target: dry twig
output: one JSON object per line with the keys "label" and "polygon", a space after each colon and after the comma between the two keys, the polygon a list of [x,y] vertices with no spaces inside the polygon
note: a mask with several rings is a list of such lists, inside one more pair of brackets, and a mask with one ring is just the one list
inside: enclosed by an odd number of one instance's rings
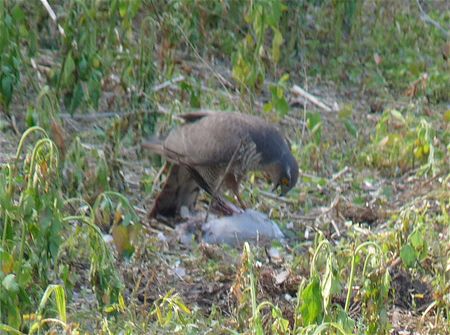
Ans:
{"label": "dry twig", "polygon": [[419,0],[416,0],[420,13],[420,19],[426,23],[428,23],[432,25],[437,29],[442,32],[444,36],[448,39],[450,38],[450,32],[445,29],[437,22],[430,17],[423,9],[421,5]]}
{"label": "dry twig", "polygon": [[47,11],[50,17],[57,25],[59,31],[62,36],[65,37],[65,32],[62,26],[57,23],[57,18],[55,13],[49,4],[47,0],[41,0],[41,2]]}
{"label": "dry twig", "polygon": [[[334,112],[338,111],[339,108],[335,107],[334,108],[327,105],[321,101],[316,97],[306,91],[297,85],[293,85],[291,91],[293,94],[298,96],[308,101],[327,112]],[[303,101],[298,99],[293,99],[296,101],[301,102]]]}

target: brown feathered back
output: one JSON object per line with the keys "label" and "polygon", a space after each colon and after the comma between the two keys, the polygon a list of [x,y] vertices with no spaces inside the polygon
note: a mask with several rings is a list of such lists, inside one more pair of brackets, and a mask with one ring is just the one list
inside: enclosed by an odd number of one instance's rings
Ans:
{"label": "brown feathered back", "polygon": [[290,153],[287,143],[276,127],[257,117],[240,113],[222,112],[220,113],[203,113],[199,114],[191,113],[184,117],[191,122],[171,131],[165,140],[163,146],[167,156],[172,159],[177,159],[184,163],[196,166],[227,165],[233,154],[242,141],[253,141],[256,145],[257,151],[261,153],[263,165],[268,165],[280,159],[284,153]]}
{"label": "brown feathered back", "polygon": [[[179,116],[187,122],[170,132],[164,140],[145,143],[144,147],[164,157],[173,164],[183,166],[183,171],[187,171],[195,182],[219,201],[223,200],[219,191],[220,185],[232,190],[240,202],[238,194],[240,181],[250,170],[262,170],[269,174],[276,187],[280,186],[282,193],[286,193],[296,184],[298,176],[298,165],[290,150],[288,143],[276,127],[258,117],[245,114],[230,112],[200,112],[186,114]],[[175,201],[177,209],[181,205]]]}

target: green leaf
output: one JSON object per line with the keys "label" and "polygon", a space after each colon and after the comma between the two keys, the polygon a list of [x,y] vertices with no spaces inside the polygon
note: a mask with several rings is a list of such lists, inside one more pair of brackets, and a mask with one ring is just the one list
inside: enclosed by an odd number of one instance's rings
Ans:
{"label": "green leaf", "polygon": [[127,12],[128,6],[128,2],[126,1],[120,1],[119,4],[119,13],[122,18],[125,17],[125,16]]}
{"label": "green leaf", "polygon": [[19,24],[23,22],[25,18],[25,14],[24,13],[20,7],[21,6],[17,5],[12,8],[11,13],[12,16],[16,22],[16,24]]}
{"label": "green leaf", "polygon": [[64,288],[60,285],[49,285],[43,295],[40,302],[38,309],[37,314],[41,314],[44,308],[52,293],[54,294],[58,312],[59,319],[65,323],[67,319],[66,314],[66,301]]}
{"label": "green leaf", "polygon": [[427,242],[424,238],[424,233],[422,229],[417,229],[409,236],[409,241],[412,247],[415,249],[416,255],[417,260],[420,261],[424,259],[424,258],[428,256],[428,249]]}
{"label": "green leaf", "polygon": [[422,232],[418,231],[420,230],[416,230],[410,235],[409,240],[409,241],[414,248],[414,249],[419,250],[417,249],[422,249],[424,245],[424,241]]}
{"label": "green leaf", "polygon": [[266,18],[268,23],[272,28],[277,26],[279,22],[281,16],[281,12],[283,8],[282,6],[283,6],[281,1],[271,1],[267,4],[263,5],[269,7],[269,10],[265,11],[265,14],[267,14]]}
{"label": "green leaf", "polygon": [[301,294],[302,304],[300,308],[300,312],[302,316],[306,326],[311,324],[318,323],[321,321],[323,315],[322,300],[322,294],[319,279],[315,276]]}
{"label": "green leaf", "polygon": [[73,59],[72,54],[73,53],[69,52],[66,57],[66,58],[62,75],[62,84],[66,86],[72,84],[73,78],[73,73],[75,69],[75,63]]}
{"label": "green leaf", "polygon": [[89,72],[88,63],[86,59],[87,58],[83,56],[80,61],[78,65],[78,68],[80,77],[84,80],[88,79]]}
{"label": "green leaf", "polygon": [[101,80],[94,77],[91,77],[89,81],[88,82],[88,89],[89,99],[95,109],[98,109],[100,96],[101,96]]}
{"label": "green leaf", "polygon": [[413,247],[409,244],[407,244],[403,246],[400,252],[400,257],[405,265],[405,266],[410,267],[414,266],[415,262],[416,262],[417,256],[416,252]]}
{"label": "green leaf", "polygon": [[309,130],[312,130],[321,124],[321,117],[320,113],[314,113],[308,112],[307,115],[307,125]]}
{"label": "green leaf", "polygon": [[284,116],[288,114],[289,110],[289,105],[284,97],[282,98],[276,99],[275,104],[276,109],[279,113],[280,116]]}
{"label": "green leaf", "polygon": [[73,93],[69,109],[72,114],[80,105],[82,101],[84,94],[81,83],[78,83],[75,87]]}
{"label": "green leaf", "polygon": [[[19,24],[19,33],[21,37],[27,38],[29,34],[29,33],[25,24],[21,24],[20,26]],[[31,45],[30,48],[32,48]]]}
{"label": "green leaf", "polygon": [[11,16],[9,15],[5,15],[4,20],[4,22],[8,28],[12,28],[13,26],[13,21]]}
{"label": "green leaf", "polygon": [[[5,324],[0,323],[0,330],[5,332],[5,334],[12,334],[21,335],[25,335],[25,333],[23,333],[13,327],[9,326]],[[18,312],[15,313],[18,315],[19,315],[19,320],[17,326],[18,328],[20,325],[20,316]]]}
{"label": "green leaf", "polygon": [[349,316],[341,306],[337,304],[336,307],[338,309],[337,314],[337,322],[342,325],[342,326],[347,333],[353,333],[355,325],[355,321]]}
{"label": "green leaf", "polygon": [[344,125],[347,131],[355,138],[357,137],[358,130],[355,124],[349,119],[345,119],[344,121]]}
{"label": "green leaf", "polygon": [[10,102],[12,98],[13,86],[13,79],[12,77],[7,75],[8,76],[4,76],[1,83],[1,92],[5,99],[6,104],[9,105]]}
{"label": "green leaf", "polygon": [[308,112],[307,115],[307,126],[311,133],[311,135],[314,139],[316,143],[319,143],[321,139],[321,124],[322,126],[321,118],[321,114],[317,112],[315,113]]}
{"label": "green leaf", "polygon": [[[19,306],[15,305],[10,305],[8,309],[7,323],[11,326],[17,329],[19,329],[22,322],[21,317],[21,312]],[[18,332],[14,334],[23,334],[19,332]]]}
{"label": "green leaf", "polygon": [[18,283],[20,287],[26,287],[36,279],[33,275],[33,268],[29,261],[25,262],[19,263],[16,263],[17,267],[15,265],[15,269],[16,273],[20,273],[20,275],[18,278]]}
{"label": "green leaf", "polygon": [[192,108],[200,108],[201,106],[200,92],[195,92],[195,90],[193,90],[191,91],[190,100],[190,104]]}
{"label": "green leaf", "polygon": [[278,29],[275,29],[274,32],[274,36],[272,42],[272,58],[275,63],[277,63],[279,62],[281,51],[280,53],[281,46],[283,42],[283,37],[281,33]]}

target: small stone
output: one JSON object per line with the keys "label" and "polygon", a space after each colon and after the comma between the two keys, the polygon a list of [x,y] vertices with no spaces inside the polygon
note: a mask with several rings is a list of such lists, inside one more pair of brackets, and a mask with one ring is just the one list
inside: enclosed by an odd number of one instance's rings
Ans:
{"label": "small stone", "polygon": [[280,285],[286,281],[290,274],[290,272],[286,270],[279,272],[275,277],[275,283],[278,285]]}

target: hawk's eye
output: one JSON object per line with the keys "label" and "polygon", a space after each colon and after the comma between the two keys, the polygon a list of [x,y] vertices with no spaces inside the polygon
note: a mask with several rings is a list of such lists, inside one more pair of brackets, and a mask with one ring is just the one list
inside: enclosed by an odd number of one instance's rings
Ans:
{"label": "hawk's eye", "polygon": [[289,181],[288,178],[282,178],[281,180],[281,184],[285,186],[288,186],[289,185]]}

